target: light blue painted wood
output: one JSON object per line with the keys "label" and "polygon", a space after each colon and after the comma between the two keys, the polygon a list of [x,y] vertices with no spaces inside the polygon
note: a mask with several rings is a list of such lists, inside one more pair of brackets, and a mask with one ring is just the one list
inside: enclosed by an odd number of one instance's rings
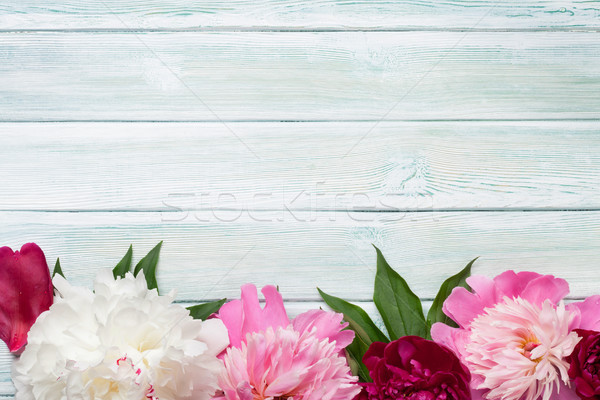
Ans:
{"label": "light blue painted wood", "polygon": [[0,34],[0,120],[183,120],[220,121],[377,120],[570,119],[598,119],[600,114],[600,41],[596,32],[576,32],[467,33],[459,32],[250,32],[218,33],[6,33]]}
{"label": "light blue painted wood", "polygon": [[221,29],[368,29],[435,29],[587,29],[600,27],[600,6],[597,1],[573,0],[562,1],[548,0],[526,2],[513,0],[487,1],[460,0],[456,1],[416,0],[358,0],[354,1],[332,0],[289,1],[285,0],[207,0],[199,2],[191,2],[184,0],[105,0],[101,2],[92,2],[84,0],[53,1],[21,0],[6,0],[0,7],[0,29]]}
{"label": "light blue painted wood", "polygon": [[[597,253],[600,249],[599,198],[600,43],[598,2],[577,0],[528,3],[513,1],[305,1],[257,0],[207,1],[192,5],[182,0],[44,2],[7,0],[0,9],[0,121],[87,120],[91,123],[0,123],[0,170],[3,190],[0,196],[0,244],[15,248],[30,240],[40,243],[51,261],[60,255],[65,272],[75,284],[88,285],[99,268],[112,267],[131,242],[138,258],[160,240],[165,240],[159,279],[162,289],[178,288],[181,301],[236,297],[241,283],[279,284],[293,315],[319,305],[316,284],[331,293],[359,301],[370,311],[374,265],[372,243],[377,244],[423,299],[431,299],[443,278],[480,254],[474,272],[494,275],[506,269],[531,270],[563,276],[571,282],[571,299],[598,293]],[[220,207],[221,203],[183,205],[184,212],[168,207],[172,193],[203,193],[238,192],[245,206]],[[359,192],[378,202],[391,193],[399,193],[392,205],[420,212],[346,212],[353,202],[335,197]],[[0,397],[13,395],[9,374],[11,357],[3,348],[0,352]],[[254,195],[281,190],[315,194],[292,204]],[[137,124],[97,122],[109,120],[218,121],[214,123]],[[439,121],[405,122],[378,122],[382,119]]]}
{"label": "light blue painted wood", "polygon": [[106,212],[80,213],[0,212],[3,228],[0,232],[0,242],[15,247],[33,240],[44,249],[51,263],[59,256],[63,270],[74,282],[88,284],[99,268],[114,267],[132,242],[136,248],[135,257],[140,258],[158,242],[164,240],[159,278],[163,290],[177,289],[180,300],[206,300],[237,295],[242,284],[252,282],[258,285],[277,284],[290,300],[318,301],[317,285],[331,294],[363,302],[371,298],[375,264],[374,243],[382,250],[390,263],[402,273],[422,298],[433,298],[443,278],[456,272],[474,258],[480,256],[474,272],[493,276],[506,269],[531,270],[563,276],[569,280],[575,298],[598,293],[597,255],[600,248],[600,224],[595,211],[482,212],[374,213],[275,211],[212,211],[187,213]]}
{"label": "light blue painted wood", "polygon": [[600,157],[599,122],[576,121],[526,122],[373,122],[275,123],[124,123],[0,123],[0,168],[3,172],[3,192],[0,198],[0,210],[156,211],[235,209],[244,211],[266,209],[365,211],[502,209],[600,209]]}

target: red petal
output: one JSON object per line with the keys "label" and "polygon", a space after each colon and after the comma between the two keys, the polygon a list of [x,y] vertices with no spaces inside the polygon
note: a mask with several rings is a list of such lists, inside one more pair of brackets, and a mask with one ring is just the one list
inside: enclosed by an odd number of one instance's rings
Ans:
{"label": "red petal", "polygon": [[39,315],[50,308],[53,301],[53,288],[49,269],[43,252],[35,243],[27,243],[18,251],[13,252],[9,247],[0,247],[0,337],[7,345],[11,352],[17,352],[23,348],[26,343],[29,330]]}

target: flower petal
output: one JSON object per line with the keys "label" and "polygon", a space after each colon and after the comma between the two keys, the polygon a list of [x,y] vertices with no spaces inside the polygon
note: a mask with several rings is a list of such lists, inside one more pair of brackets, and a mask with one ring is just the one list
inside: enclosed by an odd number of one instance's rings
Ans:
{"label": "flower petal", "polygon": [[335,341],[337,351],[342,351],[354,340],[354,332],[351,330],[342,330],[348,326],[348,323],[342,323],[343,318],[343,314],[321,310],[310,310],[297,316],[292,322],[294,329],[302,334],[307,331],[309,332],[313,329],[316,329],[316,336],[319,340],[327,338],[331,343]]}
{"label": "flower petal", "polygon": [[572,303],[567,306],[567,309],[571,311],[575,310],[579,311],[581,319],[577,327],[577,328],[589,330],[600,331],[600,295],[594,295],[585,299],[584,301]]}
{"label": "flower petal", "polygon": [[267,302],[263,310],[260,306],[256,287],[252,284],[247,284],[242,286],[241,291],[241,299],[231,301],[223,305],[219,311],[218,316],[223,322],[227,328],[231,346],[240,348],[241,343],[245,341],[247,334],[266,330],[269,326],[275,329],[278,327],[286,327],[290,323],[284,306],[282,297],[275,286],[266,286],[261,290]]}
{"label": "flower petal", "polygon": [[18,251],[13,252],[9,247],[0,247],[0,337],[7,345],[11,352],[17,352],[23,348],[27,341],[27,334],[39,315],[50,307],[53,301],[53,289],[49,269],[43,252],[35,243],[27,243]]}

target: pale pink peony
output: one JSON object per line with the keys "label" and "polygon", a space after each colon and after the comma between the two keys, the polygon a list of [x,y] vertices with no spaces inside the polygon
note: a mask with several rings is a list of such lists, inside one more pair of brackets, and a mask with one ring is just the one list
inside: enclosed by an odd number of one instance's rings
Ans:
{"label": "pale pink peony", "polygon": [[281,297],[274,286],[267,286],[262,289],[266,302],[265,308],[261,310],[255,285],[243,285],[241,300],[235,300],[224,305],[218,315],[228,329],[231,345],[223,356],[225,371],[219,376],[219,385],[223,392],[214,399],[239,400],[287,399],[300,400],[349,400],[359,393],[360,387],[356,384],[357,378],[352,376],[343,352],[345,347],[352,342],[355,333],[344,329],[348,324],[342,324],[342,315],[321,310],[312,310],[298,316],[290,323]]}
{"label": "pale pink peony", "polygon": [[451,348],[469,368],[473,377],[471,384],[474,399],[507,400],[565,400],[578,398],[569,385],[568,364],[564,359],[570,355],[579,339],[571,330],[579,324],[579,313],[569,311],[560,300],[568,293],[568,284],[564,280],[548,275],[541,275],[531,272],[519,272],[507,271],[493,279],[482,276],[472,276],[466,280],[474,292],[461,288],[455,288],[444,304],[444,312],[459,324],[459,329],[438,323],[431,328],[434,340]]}

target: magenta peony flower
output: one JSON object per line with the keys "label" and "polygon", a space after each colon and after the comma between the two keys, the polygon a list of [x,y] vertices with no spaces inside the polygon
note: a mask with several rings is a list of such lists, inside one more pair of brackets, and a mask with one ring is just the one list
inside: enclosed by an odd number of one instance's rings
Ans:
{"label": "magenta peony flower", "polygon": [[7,345],[11,352],[18,352],[22,351],[27,341],[27,334],[39,315],[50,308],[53,302],[53,288],[49,270],[44,254],[40,248],[34,243],[27,243],[21,247],[20,251],[13,252],[9,247],[0,247],[0,337]]}
{"label": "magenta peony flower", "polygon": [[389,343],[373,342],[363,357],[363,362],[368,369],[373,382],[364,384],[365,389],[358,399],[363,400],[392,400],[396,399],[417,400],[467,400],[471,399],[469,387],[470,377],[469,371],[449,349],[434,342],[415,336],[405,336]]}
{"label": "magenta peony flower", "polygon": [[576,392],[582,400],[600,400],[600,332],[588,330],[582,330],[578,329],[574,331],[582,338],[575,348],[573,352],[566,360],[571,364],[568,372],[570,377],[574,383]]}
{"label": "magenta peony flower", "polygon": [[350,369],[342,352],[353,340],[354,332],[344,329],[348,324],[341,324],[343,315],[319,310],[312,310],[298,316],[290,323],[280,295],[274,286],[267,286],[262,289],[266,302],[264,309],[260,308],[256,287],[252,285],[243,285],[241,300],[235,300],[223,305],[218,315],[228,329],[231,345],[223,356],[225,369],[219,378],[219,385],[222,390],[214,399],[239,400],[283,399],[290,398],[297,400],[351,400],[360,390],[356,377],[351,376]]}
{"label": "magenta peony flower", "polygon": [[577,399],[575,392],[569,388],[568,365],[566,359],[572,352],[580,337],[570,330],[579,323],[579,314],[566,308],[561,300],[568,292],[568,284],[564,280],[548,275],[541,275],[531,272],[506,271],[492,280],[483,276],[472,276],[466,280],[474,292],[461,288],[455,288],[444,304],[444,312],[458,324],[458,329],[439,323],[434,324],[431,333],[436,342],[446,345],[456,353],[472,373],[471,387],[476,390],[473,394],[474,399],[505,400],[558,400]]}

